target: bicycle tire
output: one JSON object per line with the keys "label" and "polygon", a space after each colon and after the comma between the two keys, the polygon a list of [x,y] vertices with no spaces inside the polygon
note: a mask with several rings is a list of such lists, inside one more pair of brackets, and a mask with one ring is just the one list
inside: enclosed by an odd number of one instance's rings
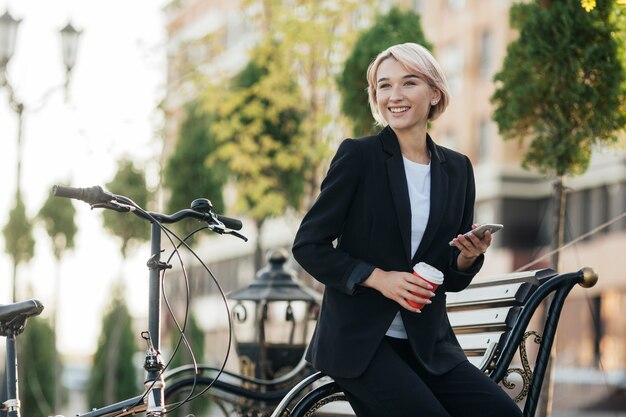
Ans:
{"label": "bicycle tire", "polygon": [[335,381],[330,381],[314,389],[303,397],[294,407],[292,412],[290,413],[290,417],[310,417],[323,406],[336,401],[347,401],[347,400],[342,390]]}

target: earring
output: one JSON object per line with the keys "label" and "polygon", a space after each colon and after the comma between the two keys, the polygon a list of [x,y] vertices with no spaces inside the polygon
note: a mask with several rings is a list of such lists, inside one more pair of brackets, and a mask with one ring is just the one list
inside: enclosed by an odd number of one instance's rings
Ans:
{"label": "earring", "polygon": [[432,102],[431,100],[431,105],[433,105],[433,106],[437,104],[439,102],[437,100],[433,100]]}

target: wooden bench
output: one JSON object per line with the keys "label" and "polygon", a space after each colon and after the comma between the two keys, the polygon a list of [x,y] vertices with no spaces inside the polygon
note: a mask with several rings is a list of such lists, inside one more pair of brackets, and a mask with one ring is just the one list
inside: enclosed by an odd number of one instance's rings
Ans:
{"label": "wooden bench", "polygon": [[[450,321],[455,333],[469,360],[506,389],[515,390],[514,399],[517,403],[525,400],[523,406],[524,416],[534,416],[563,304],[571,289],[577,284],[589,289],[597,282],[597,274],[588,267],[576,272],[558,275],[552,269],[546,269],[475,279],[469,287],[459,293],[447,293],[447,308]],[[353,412],[339,388],[330,378],[318,372],[310,376],[292,389],[283,399],[271,416],[354,416]],[[529,324],[538,308],[548,296],[553,296],[540,331],[529,329]],[[527,339],[532,338],[537,343],[533,370],[528,357]],[[521,367],[509,368],[518,350]]]}

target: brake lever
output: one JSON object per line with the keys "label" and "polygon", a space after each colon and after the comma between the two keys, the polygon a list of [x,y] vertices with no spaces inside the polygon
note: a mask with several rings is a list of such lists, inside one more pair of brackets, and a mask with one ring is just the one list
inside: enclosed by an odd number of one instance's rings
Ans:
{"label": "brake lever", "polygon": [[130,206],[122,205],[119,204],[115,202],[111,202],[107,203],[100,203],[92,204],[91,207],[92,209],[103,208],[113,210],[119,212],[130,212],[132,208]]}
{"label": "brake lever", "polygon": [[241,239],[246,242],[248,241],[248,238],[234,230],[228,229],[220,222],[218,223],[220,224],[209,224],[208,227],[210,230],[219,234],[227,234],[232,235]]}
{"label": "brake lever", "polygon": [[236,231],[232,230],[225,230],[224,233],[232,235],[241,239],[245,242],[249,241],[248,240],[248,238]]}

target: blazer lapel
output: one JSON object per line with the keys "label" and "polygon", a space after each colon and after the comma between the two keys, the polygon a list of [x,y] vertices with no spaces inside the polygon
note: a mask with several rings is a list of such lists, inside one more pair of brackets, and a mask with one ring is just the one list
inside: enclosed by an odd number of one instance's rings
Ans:
{"label": "blazer lapel", "polygon": [[425,231],[418,248],[412,259],[412,264],[414,264],[423,257],[436,233],[442,220],[446,208],[448,193],[448,176],[444,168],[446,160],[443,154],[438,151],[436,146],[428,134],[427,137],[427,145],[431,154],[431,179],[430,210],[429,217]]}
{"label": "blazer lapel", "polygon": [[389,184],[390,189],[396,212],[402,240],[404,246],[407,263],[410,263],[411,257],[411,211],[406,178],[402,156],[397,138],[391,129],[387,126],[380,132],[379,137],[382,143],[383,150],[391,155],[386,162]]}

